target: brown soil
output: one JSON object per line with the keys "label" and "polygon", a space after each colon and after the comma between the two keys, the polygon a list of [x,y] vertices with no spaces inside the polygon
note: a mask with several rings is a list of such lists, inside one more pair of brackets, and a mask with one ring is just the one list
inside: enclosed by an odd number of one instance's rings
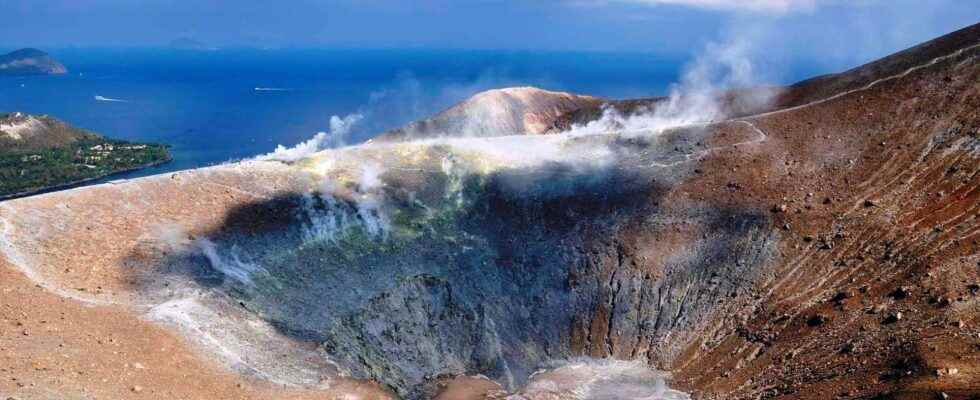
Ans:
{"label": "brown soil", "polygon": [[[325,392],[290,389],[246,377],[228,370],[204,354],[192,350],[183,338],[168,330],[140,319],[126,309],[115,306],[92,306],[58,296],[33,284],[0,258],[0,396],[5,399],[248,399],[326,399],[343,398]],[[389,399],[385,392],[370,385],[354,382],[340,382],[334,388],[346,394],[356,394],[362,399]]]}

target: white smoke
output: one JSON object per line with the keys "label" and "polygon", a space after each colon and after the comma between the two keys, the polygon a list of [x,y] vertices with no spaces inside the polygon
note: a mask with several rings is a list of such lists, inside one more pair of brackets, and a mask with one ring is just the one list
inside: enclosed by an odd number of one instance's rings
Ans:
{"label": "white smoke", "polygon": [[[574,135],[602,134],[613,132],[642,132],[646,134],[656,134],[672,128],[688,125],[713,122],[726,118],[724,99],[725,90],[758,86],[757,73],[751,61],[751,41],[743,37],[738,37],[730,41],[722,43],[709,43],[704,51],[685,69],[680,82],[672,86],[668,97],[664,100],[628,115],[622,113],[613,107],[606,107],[601,118],[582,125],[573,126],[567,133]],[[739,100],[757,106],[769,102],[774,92],[766,89],[747,93]]]}
{"label": "white smoke", "polygon": [[305,222],[302,228],[304,244],[326,241],[334,244],[353,228],[362,228],[367,235],[373,238],[384,239],[389,231],[389,220],[383,208],[384,201],[384,183],[381,177],[384,171],[380,164],[366,161],[358,165],[362,169],[352,189],[329,178],[324,178],[316,194],[308,193],[304,194],[301,209],[305,216]]}
{"label": "white smoke", "polygon": [[288,148],[280,144],[273,152],[256,157],[257,160],[267,160],[289,162],[293,162],[307,157],[312,154],[324,149],[340,147],[347,145],[352,128],[363,119],[363,114],[356,113],[341,117],[335,115],[330,118],[330,132],[318,132],[313,138]]}
{"label": "white smoke", "polygon": [[359,185],[355,194],[356,196],[357,210],[361,222],[369,235],[375,237],[384,236],[388,229],[388,220],[382,208],[383,190],[383,182],[380,177],[384,171],[383,167],[379,164],[370,162],[366,162],[361,165],[362,170],[360,176]]}
{"label": "white smoke", "polygon": [[213,268],[228,277],[248,286],[253,286],[252,274],[265,271],[261,266],[242,260],[238,253],[237,248],[233,247],[227,257],[220,255],[216,244],[207,238],[199,238],[195,242],[200,252],[206,257]]}

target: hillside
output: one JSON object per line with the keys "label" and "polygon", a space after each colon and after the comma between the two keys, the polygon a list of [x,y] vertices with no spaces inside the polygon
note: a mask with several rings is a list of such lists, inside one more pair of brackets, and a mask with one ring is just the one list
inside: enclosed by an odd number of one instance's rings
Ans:
{"label": "hillside", "polygon": [[445,137],[482,137],[512,134],[540,134],[551,128],[554,120],[560,116],[575,110],[600,104],[602,100],[595,97],[550,91],[529,87],[490,90],[479,93],[468,99],[433,116],[381,134],[374,138],[374,142]]}
{"label": "hillside", "polygon": [[25,48],[8,53],[0,56],[0,76],[5,75],[54,75],[67,73],[66,67],[46,53],[40,50],[29,48]]}
{"label": "hillside", "polygon": [[105,138],[97,134],[74,127],[48,116],[36,116],[19,113],[0,114],[0,199],[8,197],[27,194],[47,189],[76,183],[168,161],[170,157],[165,146],[154,144],[141,144]]}
{"label": "hillside", "polygon": [[[730,93],[730,118],[666,130],[579,135],[528,135],[377,142],[321,152],[297,162],[250,161],[0,202],[0,325],[0,393],[29,398],[72,395],[105,398],[503,398],[508,392],[530,399],[649,397],[650,392],[594,392],[592,383],[609,378],[587,369],[575,379],[534,381],[557,373],[537,371],[562,359],[626,359],[671,373],[670,386],[700,399],[972,399],[980,395],[980,107],[980,29],[974,26],[859,68],[786,88],[777,103],[749,114],[738,91]],[[479,119],[483,127],[520,127],[512,112]],[[625,374],[619,387],[638,389],[637,376]]]}
{"label": "hillside", "polygon": [[[844,72],[815,77],[784,87],[754,89],[746,88],[731,91],[722,102],[726,114],[731,117],[747,116],[801,105],[829,98],[862,88],[880,78],[900,74],[915,66],[919,62],[955,52],[971,45],[980,32],[980,25],[973,25],[906,50]],[[575,125],[582,125],[601,117],[605,107],[610,107],[625,115],[629,115],[646,112],[668,98],[665,97],[618,100],[608,100],[571,110],[555,118],[549,133],[555,133],[570,129]],[[757,104],[739,99],[751,98],[753,93],[760,91],[773,91],[777,93],[773,101],[763,104]]]}

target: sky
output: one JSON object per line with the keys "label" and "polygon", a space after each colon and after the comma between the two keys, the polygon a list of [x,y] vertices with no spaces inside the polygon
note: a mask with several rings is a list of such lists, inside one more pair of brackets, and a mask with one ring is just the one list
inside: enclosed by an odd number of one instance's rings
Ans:
{"label": "sky", "polygon": [[772,58],[791,58],[799,62],[857,63],[882,56],[928,39],[980,21],[980,1],[964,0],[410,0],[195,0],[0,0],[0,12],[5,22],[0,25],[0,47],[162,46],[178,38],[189,38],[217,47],[258,47],[499,49],[649,52],[663,54],[694,54],[707,43],[734,37],[749,38],[760,51],[772,51]]}

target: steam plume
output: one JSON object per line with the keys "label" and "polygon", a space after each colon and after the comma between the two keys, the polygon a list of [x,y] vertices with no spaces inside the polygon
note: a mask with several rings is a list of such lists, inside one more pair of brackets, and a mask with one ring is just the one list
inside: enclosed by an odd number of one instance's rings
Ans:
{"label": "steam plume", "polygon": [[265,270],[260,266],[242,260],[235,248],[231,249],[230,254],[226,257],[221,255],[216,244],[207,238],[199,238],[195,242],[201,252],[208,260],[212,268],[222,273],[226,276],[248,286],[253,285],[252,274]]}
{"label": "steam plume", "polygon": [[[748,87],[758,85],[757,76],[750,58],[750,42],[744,38],[737,38],[729,42],[708,44],[705,50],[684,71],[681,82],[672,86],[669,95],[666,99],[632,114],[625,115],[613,107],[606,107],[601,118],[582,125],[573,126],[568,133],[575,135],[600,134],[614,132],[633,132],[658,133],[671,128],[687,125],[717,121],[727,117],[723,96],[725,90]],[[760,106],[769,102],[774,93],[770,91],[758,91],[741,100],[751,106]]]}
{"label": "steam plume", "polygon": [[330,120],[330,132],[319,132],[313,138],[298,144],[294,147],[288,148],[280,144],[273,152],[256,157],[257,160],[271,160],[288,162],[292,162],[306,157],[318,151],[328,148],[340,147],[346,145],[353,126],[363,119],[363,114],[355,113],[342,117],[332,116]]}

